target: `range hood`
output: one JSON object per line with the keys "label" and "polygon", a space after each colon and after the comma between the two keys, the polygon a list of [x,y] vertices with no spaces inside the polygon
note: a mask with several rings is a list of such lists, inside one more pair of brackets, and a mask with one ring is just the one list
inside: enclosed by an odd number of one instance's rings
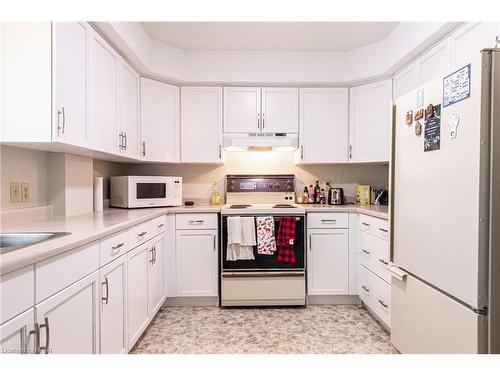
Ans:
{"label": "range hood", "polygon": [[297,149],[298,145],[298,134],[294,133],[225,133],[223,141],[224,149],[228,151],[293,151]]}

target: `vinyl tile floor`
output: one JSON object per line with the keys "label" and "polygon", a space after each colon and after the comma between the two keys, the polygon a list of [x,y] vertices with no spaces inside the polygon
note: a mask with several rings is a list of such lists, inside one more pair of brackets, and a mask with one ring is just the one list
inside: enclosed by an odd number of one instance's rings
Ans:
{"label": "vinyl tile floor", "polygon": [[223,309],[216,307],[163,307],[131,352],[138,354],[337,354],[357,353],[390,354],[396,352],[390,342],[390,336],[362,306],[352,305],[310,305],[305,308],[227,308]]}

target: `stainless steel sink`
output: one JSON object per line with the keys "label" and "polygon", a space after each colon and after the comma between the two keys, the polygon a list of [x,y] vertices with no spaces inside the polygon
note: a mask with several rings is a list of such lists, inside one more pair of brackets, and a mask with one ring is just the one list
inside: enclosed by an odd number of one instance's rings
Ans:
{"label": "stainless steel sink", "polygon": [[57,238],[63,236],[72,234],[68,232],[19,232],[17,233],[0,233],[0,254],[2,254],[18,249],[49,240]]}

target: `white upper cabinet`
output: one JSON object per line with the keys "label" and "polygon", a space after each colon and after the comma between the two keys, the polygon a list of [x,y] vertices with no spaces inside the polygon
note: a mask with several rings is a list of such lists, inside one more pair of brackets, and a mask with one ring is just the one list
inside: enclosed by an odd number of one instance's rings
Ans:
{"label": "white upper cabinet", "polygon": [[299,108],[299,90],[296,88],[262,88],[261,121],[261,129],[263,132],[280,133],[297,133],[299,128],[298,119],[299,121]]}
{"label": "white upper cabinet", "polygon": [[423,84],[444,73],[449,69],[449,59],[450,53],[448,40],[445,39],[433,47],[420,58],[416,62],[416,66],[418,71],[420,83]]}
{"label": "white upper cabinet", "polygon": [[119,111],[120,115],[119,120],[119,132],[118,136],[120,153],[126,156],[139,159],[140,158],[139,137],[139,131],[140,127],[139,118],[139,103],[140,85],[139,76],[125,61],[121,60],[119,64]]}
{"label": "white upper cabinet", "polygon": [[224,133],[244,133],[259,132],[261,128],[260,116],[261,108],[261,89],[256,87],[224,87]]}
{"label": "white upper cabinet", "polygon": [[180,92],[179,87],[152,80],[151,79],[141,78],[141,151],[142,159],[147,161],[166,162],[180,162]]}
{"label": "white upper cabinet", "polygon": [[393,95],[394,99],[397,99],[408,93],[413,90],[418,86],[418,74],[416,65],[417,64],[413,63],[406,67],[395,75],[393,78]]}
{"label": "white upper cabinet", "polygon": [[55,46],[54,50],[55,68],[55,89],[54,140],[75,145],[82,146],[86,144],[86,105],[87,93],[86,89],[87,77],[87,55],[88,33],[86,24],[75,22],[62,22],[55,24],[54,30],[55,36]]}
{"label": "white upper cabinet", "polygon": [[496,44],[496,38],[499,34],[499,23],[475,22],[470,22],[462,26],[453,32],[450,36],[450,45],[451,59],[450,63],[452,67],[459,67],[469,63],[474,55],[479,53],[483,48],[494,48]]}
{"label": "white upper cabinet", "polygon": [[348,162],[348,88],[302,88],[300,91],[300,131],[299,135],[300,143],[298,154],[297,162],[302,163],[325,163]]}
{"label": "white upper cabinet", "polygon": [[89,120],[87,126],[87,137],[90,147],[99,151],[114,153],[118,152],[118,134],[117,130],[118,106],[118,101],[117,97],[118,91],[118,68],[119,56],[106,41],[95,32],[92,32],[90,55],[90,61],[89,72],[90,76],[89,87]]}
{"label": "white upper cabinet", "polygon": [[222,88],[214,87],[181,87],[181,161],[189,163],[222,163]]}
{"label": "white upper cabinet", "polygon": [[390,152],[390,132],[392,112],[392,80],[385,80],[377,82],[350,88],[350,126],[349,130],[350,144],[350,160],[356,162],[373,162],[388,161]]}

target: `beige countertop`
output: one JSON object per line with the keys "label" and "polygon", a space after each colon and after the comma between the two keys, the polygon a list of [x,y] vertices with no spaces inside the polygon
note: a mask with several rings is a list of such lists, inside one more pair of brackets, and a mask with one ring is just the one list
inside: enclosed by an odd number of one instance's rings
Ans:
{"label": "beige countertop", "polygon": [[[9,225],[5,225],[0,228],[0,232],[24,232],[28,231],[47,232],[70,232],[71,234],[13,251],[0,255],[0,275],[16,270],[75,248],[92,242],[139,223],[169,213],[219,213],[222,206],[213,206],[206,204],[197,204],[190,207],[185,206],[164,208],[126,209],[109,208],[104,211],[70,217],[53,217]],[[326,205],[299,205],[305,208],[306,212],[347,212],[352,211],[377,217],[384,219],[388,218],[388,206],[360,205],[330,206]]]}

